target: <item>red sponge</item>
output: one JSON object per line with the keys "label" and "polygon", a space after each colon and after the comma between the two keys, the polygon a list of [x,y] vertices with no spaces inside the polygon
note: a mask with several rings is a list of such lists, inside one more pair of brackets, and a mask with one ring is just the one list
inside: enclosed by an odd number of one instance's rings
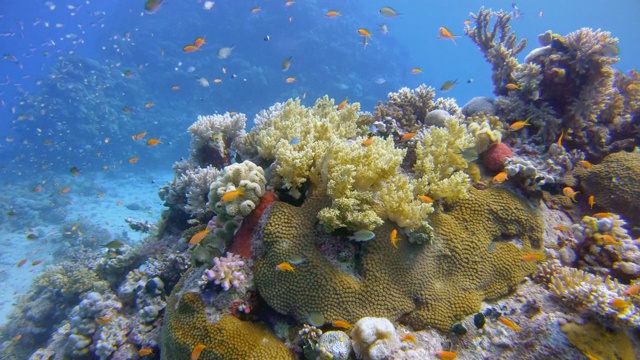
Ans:
{"label": "red sponge", "polygon": [[503,169],[505,159],[513,157],[513,153],[510,147],[504,143],[493,143],[482,155],[481,159],[483,164],[489,169],[493,171],[499,171]]}

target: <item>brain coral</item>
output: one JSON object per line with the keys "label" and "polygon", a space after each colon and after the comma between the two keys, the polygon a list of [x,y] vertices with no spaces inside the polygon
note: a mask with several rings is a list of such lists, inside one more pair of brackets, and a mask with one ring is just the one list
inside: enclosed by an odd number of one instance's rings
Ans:
{"label": "brain coral", "polygon": [[168,299],[163,327],[161,359],[168,360],[190,359],[193,350],[199,343],[207,346],[200,355],[199,360],[223,359],[228,360],[236,359],[240,360],[251,359],[294,359],[287,347],[267,329],[259,324],[248,321],[242,321],[231,315],[224,315],[217,322],[213,323],[207,317],[205,305],[199,293],[191,292],[185,292],[179,299],[178,294],[190,272],[186,272]]}
{"label": "brain coral", "polygon": [[640,197],[640,184],[638,180],[640,177],[640,153],[636,152],[632,153],[622,152],[618,152],[609,155],[605,157],[602,163],[592,166],[589,170],[581,169],[578,171],[584,191],[588,194],[593,195],[597,204],[610,211],[620,214],[628,221],[636,225],[640,223],[640,204],[638,200]]}
{"label": "brain coral", "polygon": [[[254,233],[255,282],[260,295],[278,312],[292,315],[305,323],[311,315],[323,314],[325,321],[344,320],[354,322],[365,316],[384,317],[403,320],[416,329],[432,326],[444,330],[466,315],[478,311],[482,300],[506,295],[528,274],[535,270],[535,264],[520,261],[520,257],[524,254],[540,251],[542,244],[542,226],[535,209],[529,206],[519,197],[505,189],[494,188],[482,191],[471,188],[469,198],[456,201],[448,213],[433,213],[434,237],[431,245],[417,245],[401,239],[396,250],[389,241],[393,228],[388,222],[375,229],[376,238],[366,243],[355,274],[348,273],[336,267],[315,247],[320,238],[330,236],[318,231],[315,214],[330,200],[312,195],[300,208],[281,202],[276,202],[266,211],[261,223]],[[295,272],[276,271],[276,264],[296,258]]]}

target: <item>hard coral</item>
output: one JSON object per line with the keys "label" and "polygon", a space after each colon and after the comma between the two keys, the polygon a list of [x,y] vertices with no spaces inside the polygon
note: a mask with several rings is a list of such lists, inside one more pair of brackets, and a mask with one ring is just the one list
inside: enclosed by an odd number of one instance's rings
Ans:
{"label": "hard coral", "polygon": [[245,263],[239,256],[231,253],[229,253],[224,257],[216,257],[213,259],[214,267],[205,271],[206,281],[213,281],[216,285],[220,285],[225,292],[233,288],[241,292],[247,285],[247,279],[246,270],[244,269]]}
{"label": "hard coral", "polygon": [[242,114],[234,114],[226,113],[222,115],[216,114],[217,115],[198,116],[198,121],[191,125],[188,130],[192,135],[191,152],[191,156],[200,167],[213,166],[217,168],[221,168],[227,165],[231,164],[231,149],[237,139],[243,137],[245,134],[246,115]]}
{"label": "hard coral", "polygon": [[[265,191],[266,180],[264,176],[264,170],[260,167],[250,161],[245,161],[242,163],[236,163],[225,167],[221,176],[214,182],[210,184],[209,198],[210,206],[212,206],[218,218],[218,222],[224,222],[237,216],[245,217],[255,209]],[[226,194],[239,189],[242,193],[230,200],[222,200],[222,197]]]}
{"label": "hard coral", "polygon": [[[481,299],[498,297],[508,293],[527,274],[534,270],[535,264],[520,261],[520,257],[525,254],[539,251],[542,245],[542,228],[535,211],[520,198],[506,190],[493,188],[485,191],[471,190],[471,198],[454,202],[449,212],[433,214],[434,235],[432,245],[413,245],[400,235],[397,250],[390,242],[390,234],[394,227],[389,222],[375,229],[375,238],[365,243],[366,251],[359,253],[357,261],[362,264],[356,275],[348,274],[329,261],[316,247],[319,236],[314,220],[318,211],[326,206],[330,199],[312,196],[299,208],[277,201],[266,211],[261,224],[254,234],[253,251],[255,268],[254,279],[260,295],[278,312],[292,315],[304,322],[315,314],[321,314],[326,321],[343,320],[353,322],[365,316],[373,316],[402,319],[417,329],[432,326],[446,331],[461,316],[478,311]],[[278,271],[275,266],[287,259],[303,259],[292,272]]]}

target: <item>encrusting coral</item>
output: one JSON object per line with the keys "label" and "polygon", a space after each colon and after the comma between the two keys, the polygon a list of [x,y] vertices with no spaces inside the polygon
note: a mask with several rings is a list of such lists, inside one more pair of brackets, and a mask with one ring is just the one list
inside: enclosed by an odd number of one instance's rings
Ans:
{"label": "encrusting coral", "polygon": [[[471,190],[471,198],[456,201],[447,213],[432,214],[434,231],[432,243],[428,246],[413,244],[401,237],[394,247],[389,238],[394,227],[388,222],[374,230],[375,238],[365,243],[366,249],[356,261],[362,264],[355,275],[335,266],[316,246],[319,238],[329,236],[318,232],[314,219],[318,211],[327,206],[328,198],[311,196],[300,208],[278,201],[266,211],[260,226],[254,233],[254,279],[260,295],[278,312],[295,316],[299,321],[308,322],[310,317],[320,313],[327,323],[336,320],[355,321],[364,316],[377,316],[406,322],[416,329],[432,326],[447,331],[455,321],[463,316],[477,311],[481,300],[505,295],[536,267],[534,263],[521,261],[522,255],[540,251],[542,244],[542,228],[535,211],[520,198],[504,189],[494,188],[485,191]],[[275,266],[295,258],[294,271],[279,271]]]}

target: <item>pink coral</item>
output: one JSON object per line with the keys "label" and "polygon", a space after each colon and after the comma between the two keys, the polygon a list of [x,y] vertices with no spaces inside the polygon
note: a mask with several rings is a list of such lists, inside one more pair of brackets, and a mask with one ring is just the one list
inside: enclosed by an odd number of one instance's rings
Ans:
{"label": "pink coral", "polygon": [[247,277],[243,268],[245,264],[241,257],[232,253],[228,253],[226,257],[215,257],[213,260],[214,264],[213,268],[205,271],[205,275],[208,281],[214,281],[215,284],[220,285],[224,291],[228,291],[232,287],[239,289],[245,287],[247,282]]}
{"label": "pink coral", "polygon": [[499,171],[503,169],[505,159],[513,157],[513,153],[510,147],[503,143],[494,143],[482,154],[482,163],[489,169],[493,171]]}

